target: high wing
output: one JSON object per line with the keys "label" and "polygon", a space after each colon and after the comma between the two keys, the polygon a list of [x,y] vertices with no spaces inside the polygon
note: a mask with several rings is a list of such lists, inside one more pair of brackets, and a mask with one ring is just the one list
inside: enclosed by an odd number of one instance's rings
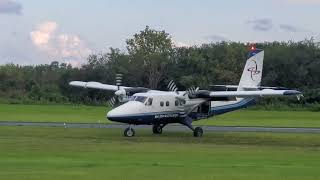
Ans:
{"label": "high wing", "polygon": [[[118,91],[118,86],[112,85],[104,84],[97,82],[89,82],[77,81],[73,81],[69,83],[69,85],[77,87],[89,88],[96,89],[112,91]],[[121,87],[120,85],[120,89],[122,89],[125,87]]]}
{"label": "high wing", "polygon": [[302,93],[296,90],[282,90],[266,89],[262,89],[264,90],[248,91],[211,91],[209,95],[209,96],[214,98],[215,97],[259,97],[276,96],[298,96],[302,94]]}
{"label": "high wing", "polygon": [[115,92],[121,90],[119,91],[124,91],[124,92],[132,94],[140,92],[146,92],[150,90],[148,88],[140,87],[132,87],[120,86],[105,84],[98,82],[89,82],[77,81],[73,81],[69,83],[70,86],[86,88],[95,89],[97,89],[109,91],[113,91]]}

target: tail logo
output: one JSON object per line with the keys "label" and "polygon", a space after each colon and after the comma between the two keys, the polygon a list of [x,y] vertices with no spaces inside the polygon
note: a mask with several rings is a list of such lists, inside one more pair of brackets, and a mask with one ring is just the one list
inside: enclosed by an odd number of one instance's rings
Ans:
{"label": "tail logo", "polygon": [[251,78],[254,82],[255,81],[254,78],[254,76],[259,74],[262,72],[258,70],[258,66],[256,61],[254,60],[251,61],[255,64],[251,65],[253,66],[247,69],[247,72],[248,70],[251,74]]}

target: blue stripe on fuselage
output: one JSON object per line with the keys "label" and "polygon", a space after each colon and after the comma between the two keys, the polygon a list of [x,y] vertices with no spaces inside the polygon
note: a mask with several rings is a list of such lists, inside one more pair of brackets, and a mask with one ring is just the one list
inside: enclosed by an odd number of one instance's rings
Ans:
{"label": "blue stripe on fuselage", "polygon": [[243,108],[245,108],[256,103],[256,100],[253,98],[246,98],[236,103],[222,106],[219,106],[211,108],[210,116],[216,115],[218,115],[222,114],[236,110]]}
{"label": "blue stripe on fuselage", "polygon": [[166,111],[162,112],[158,112],[142,113],[131,115],[126,115],[108,118],[112,121],[124,123],[133,124],[151,124],[160,123],[158,124],[167,123],[178,123],[180,119],[180,112],[178,111]]}

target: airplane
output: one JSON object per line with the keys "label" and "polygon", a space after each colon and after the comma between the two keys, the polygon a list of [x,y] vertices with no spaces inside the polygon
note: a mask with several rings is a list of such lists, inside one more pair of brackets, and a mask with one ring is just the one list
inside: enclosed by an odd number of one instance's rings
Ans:
{"label": "airplane", "polygon": [[192,122],[219,115],[247,107],[256,104],[257,98],[262,97],[278,97],[282,96],[287,97],[296,96],[298,99],[303,96],[302,93],[296,90],[280,87],[271,87],[261,86],[264,55],[264,50],[251,46],[249,53],[240,81],[238,85],[214,85],[210,87],[214,90],[201,90],[198,88],[192,87],[184,91],[179,91],[173,80],[168,85],[168,91],[154,90],[142,87],[127,87],[121,85],[122,79],[122,75],[118,74],[116,78],[116,85],[103,84],[98,82],[91,82],[73,81],[69,83],[71,86],[96,89],[111,91],[115,92],[115,97],[111,99],[111,104],[119,104],[115,108],[108,112],[106,117],[111,121],[128,124],[128,126],[124,131],[124,137],[135,137],[135,131],[131,125],[153,125],[152,130],[154,134],[162,134],[162,131],[165,126],[172,123],[178,123],[187,127],[193,131],[193,137],[202,137],[204,132],[201,127],[193,127]]}

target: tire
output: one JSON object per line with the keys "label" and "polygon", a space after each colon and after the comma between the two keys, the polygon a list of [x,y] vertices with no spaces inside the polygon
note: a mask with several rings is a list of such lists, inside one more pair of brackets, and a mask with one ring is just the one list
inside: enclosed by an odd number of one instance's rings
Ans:
{"label": "tire", "polygon": [[202,137],[203,135],[203,129],[200,127],[196,127],[194,131],[194,137]]}
{"label": "tire", "polygon": [[152,129],[154,134],[162,134],[162,129],[161,125],[153,125],[153,129]]}
{"label": "tire", "polygon": [[135,136],[135,132],[134,129],[130,128],[126,128],[124,131],[124,136],[127,137],[134,137]]}

